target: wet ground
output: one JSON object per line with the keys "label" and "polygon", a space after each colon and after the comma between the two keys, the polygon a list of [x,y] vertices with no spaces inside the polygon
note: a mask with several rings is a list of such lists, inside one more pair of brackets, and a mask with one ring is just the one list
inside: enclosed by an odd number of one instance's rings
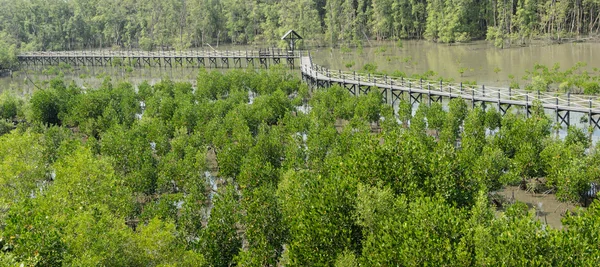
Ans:
{"label": "wet ground", "polygon": [[554,194],[548,194],[532,193],[521,189],[517,186],[508,186],[496,192],[496,193],[502,196],[509,202],[519,201],[528,205],[531,209],[535,209],[536,213],[536,218],[542,222],[556,229],[562,229],[563,225],[561,221],[567,211],[575,211],[579,206],[572,203],[559,202]]}

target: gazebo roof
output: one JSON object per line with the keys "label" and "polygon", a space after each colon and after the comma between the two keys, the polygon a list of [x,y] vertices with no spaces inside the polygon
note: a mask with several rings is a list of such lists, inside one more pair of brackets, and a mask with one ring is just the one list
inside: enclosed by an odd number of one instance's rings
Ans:
{"label": "gazebo roof", "polygon": [[294,40],[303,39],[300,35],[293,30],[288,30],[281,39],[284,40]]}

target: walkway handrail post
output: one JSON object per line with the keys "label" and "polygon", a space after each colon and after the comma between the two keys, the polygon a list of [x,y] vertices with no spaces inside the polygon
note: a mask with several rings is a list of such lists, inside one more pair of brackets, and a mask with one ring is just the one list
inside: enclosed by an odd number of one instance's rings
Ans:
{"label": "walkway handrail post", "polygon": [[508,90],[509,94],[509,100],[511,100],[512,96],[511,92],[512,90],[510,86],[509,86]]}
{"label": "walkway handrail post", "polygon": [[482,85],[482,89],[483,97],[485,97],[485,85]]}
{"label": "walkway handrail post", "polygon": [[526,117],[529,118],[529,92],[526,93],[525,110],[526,108],[525,112],[526,110]]}
{"label": "walkway handrail post", "polygon": [[443,92],[443,80],[440,80],[440,92]]}
{"label": "walkway handrail post", "polygon": [[589,109],[588,118],[590,126],[591,127],[593,127],[592,114],[592,100],[590,96],[589,99]]}
{"label": "walkway handrail post", "polygon": [[427,85],[428,89],[427,87],[428,91],[428,106],[431,106],[431,85],[429,82]]}
{"label": "walkway handrail post", "polygon": [[420,89],[423,89],[423,80],[424,79],[420,78]]}
{"label": "walkway handrail post", "polygon": [[570,91],[568,91],[567,94],[567,103],[569,107],[570,105]]}

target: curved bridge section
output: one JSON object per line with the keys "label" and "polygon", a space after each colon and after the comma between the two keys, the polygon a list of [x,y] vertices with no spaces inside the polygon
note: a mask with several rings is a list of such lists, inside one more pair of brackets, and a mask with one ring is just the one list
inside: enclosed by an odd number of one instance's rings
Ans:
{"label": "curved bridge section", "polygon": [[539,101],[544,108],[554,111],[556,124],[571,126],[571,113],[581,113],[586,116],[591,127],[600,129],[600,101],[597,96],[593,97],[552,92],[535,92],[516,89],[480,86],[464,86],[460,83],[450,83],[439,81],[418,80],[403,78],[366,74],[359,74],[355,72],[333,71],[313,63],[310,55],[301,57],[301,69],[303,81],[307,83],[311,89],[328,87],[338,84],[354,95],[365,94],[372,90],[379,90],[387,104],[395,105],[402,99],[408,100],[411,105],[425,103],[440,102],[444,99],[461,98],[471,102],[472,108],[479,104],[484,108],[493,105],[497,107],[501,114],[505,115],[510,107],[514,106],[522,108],[528,117],[531,113],[531,107],[535,101]]}
{"label": "curved bridge section", "polygon": [[263,68],[267,68],[275,64],[286,64],[294,69],[296,59],[300,57],[301,51],[294,52],[275,49],[267,49],[257,51],[165,51],[157,52],[135,51],[71,51],[49,52],[29,52],[18,55],[18,61],[21,66],[53,65],[66,64],[74,66],[100,66],[104,67],[115,66],[150,67],[195,67],[218,68],[246,68],[250,67]]}

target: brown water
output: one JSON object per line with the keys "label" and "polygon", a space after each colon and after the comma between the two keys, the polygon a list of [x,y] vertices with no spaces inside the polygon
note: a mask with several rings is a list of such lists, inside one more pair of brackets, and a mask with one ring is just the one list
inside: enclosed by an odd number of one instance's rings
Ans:
{"label": "brown water", "polygon": [[533,193],[522,190],[515,186],[508,186],[496,192],[503,196],[510,202],[519,201],[527,204],[530,208],[535,210],[536,219],[556,229],[562,229],[563,225],[561,220],[568,211],[575,211],[578,207],[571,203],[559,202],[554,194],[547,194]]}
{"label": "brown water", "polygon": [[[62,68],[52,67],[60,73],[67,84],[73,82],[80,87],[85,88],[96,88],[100,86],[106,77],[110,77],[113,83],[128,82],[137,85],[147,80],[151,85],[166,78],[176,81],[187,81],[195,85],[195,81],[198,73],[198,68],[143,68],[129,69],[125,67],[95,67],[78,66],[69,68]],[[45,88],[49,80],[57,76],[56,73],[48,74],[48,67],[29,67],[13,73],[13,76],[0,77],[0,93],[4,90],[9,90],[22,95],[26,95],[30,94],[37,88]]]}
{"label": "brown water", "polygon": [[[502,49],[497,48],[484,41],[474,42],[466,44],[440,44],[423,41],[403,41],[401,48],[394,42],[371,42],[372,46],[365,47],[361,49],[317,48],[310,50],[315,63],[336,70],[360,70],[366,63],[376,63],[378,71],[384,71],[391,74],[395,71],[401,71],[408,75],[419,74],[432,70],[438,74],[433,78],[443,77],[453,79],[458,82],[463,81],[476,81],[480,84],[495,86],[509,86],[509,75],[513,75],[519,80],[537,63],[549,66],[559,63],[562,69],[570,68],[579,62],[587,63],[586,70],[593,71],[594,68],[600,68],[600,43],[577,43],[542,45],[535,45]],[[74,80],[79,86],[94,87],[102,82],[102,73],[110,75],[115,80],[128,80],[134,83],[144,80],[154,81],[166,77],[176,80],[195,80],[197,70],[192,68],[149,68],[135,69],[131,72],[126,72],[124,68],[102,68],[81,67],[63,71],[67,80]],[[32,81],[38,83],[49,78],[53,75],[43,75],[41,69],[31,68],[28,75],[16,73],[13,77],[7,76],[0,78],[0,91],[8,90],[29,92],[33,88]],[[214,47],[219,50],[257,50],[254,46],[227,46]],[[458,70],[463,70],[462,76]]]}
{"label": "brown water", "polygon": [[[361,49],[355,49],[323,48],[310,51],[314,62],[332,69],[351,70],[360,70],[366,63],[376,63],[378,71],[385,71],[389,73],[396,71],[401,71],[409,75],[414,74],[421,74],[430,70],[445,78],[451,78],[457,81],[476,81],[480,84],[495,86],[508,86],[510,82],[507,76],[512,75],[519,79],[523,77],[537,63],[552,67],[555,63],[559,63],[562,70],[569,68],[580,62],[588,63],[586,69],[591,71],[595,68],[600,68],[600,43],[575,43],[544,45],[536,45],[503,49],[496,48],[484,41],[480,41],[466,44],[438,44],[425,41],[404,41],[401,48],[394,42],[373,43],[373,47],[365,47]],[[353,66],[349,68],[345,66],[352,63]],[[462,76],[459,72],[461,68],[464,72]]]}

